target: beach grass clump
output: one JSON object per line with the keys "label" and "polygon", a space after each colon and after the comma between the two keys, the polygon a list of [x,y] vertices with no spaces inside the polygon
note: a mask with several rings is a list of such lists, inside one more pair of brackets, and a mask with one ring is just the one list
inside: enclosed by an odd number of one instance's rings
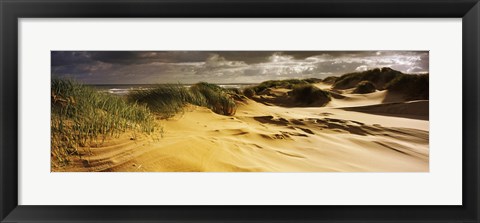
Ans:
{"label": "beach grass clump", "polygon": [[245,88],[243,91],[243,95],[244,95],[249,98],[253,98],[251,97],[255,96],[256,93],[254,89],[250,87],[249,88]]}
{"label": "beach grass clump", "polygon": [[281,88],[292,89],[296,86],[299,85],[310,84],[307,81],[298,79],[287,79],[285,80],[271,80],[263,82],[253,88],[253,89],[256,93],[257,94],[262,94],[262,92],[270,88]]}
{"label": "beach grass clump", "polygon": [[420,75],[412,74],[405,74],[394,79],[387,84],[386,88],[389,92],[400,93],[404,95],[405,99],[412,100],[429,100],[429,74],[418,74]]}
{"label": "beach grass clump", "polygon": [[330,76],[325,78],[321,81],[324,83],[329,84],[334,84],[335,82],[338,78],[337,76]]}
{"label": "beach grass clump", "polygon": [[225,89],[217,85],[204,82],[200,82],[188,88],[179,84],[165,84],[159,85],[147,90],[142,90],[132,91],[127,97],[129,101],[145,105],[153,112],[163,118],[168,118],[173,116],[178,113],[183,112],[187,104],[191,104],[208,108],[218,114],[225,115],[235,115],[236,107],[234,96],[236,92],[231,90]]}
{"label": "beach grass clump", "polygon": [[371,93],[376,91],[376,85],[369,81],[361,81],[361,82],[357,84],[357,85],[353,91],[353,93],[358,94],[364,94]]}
{"label": "beach grass clump", "polygon": [[224,88],[226,93],[238,95],[243,95],[243,93],[241,89],[239,88]]}
{"label": "beach grass clump", "polygon": [[341,76],[336,79],[333,85],[333,89],[344,89],[353,88],[357,86],[360,82],[365,81],[369,81],[373,83],[379,90],[383,90],[388,83],[394,79],[399,76],[404,75],[402,72],[386,67],[381,68],[377,68],[361,72],[357,72],[353,73],[345,74]]}
{"label": "beach grass clump", "polygon": [[307,78],[302,80],[308,83],[312,83],[310,84],[322,82],[322,79],[316,78]]}
{"label": "beach grass clump", "polygon": [[207,103],[205,98],[200,94],[196,94],[196,92],[192,92],[187,88],[179,84],[163,84],[161,85],[157,85],[149,89],[145,90],[138,90],[130,92],[127,96],[129,102],[133,102],[147,106],[151,111],[158,115],[162,118],[168,118],[173,116],[178,113],[183,111],[186,104],[190,103],[202,106],[205,106]]}
{"label": "beach grass clump", "polygon": [[99,92],[89,87],[70,80],[58,79],[52,79],[51,84],[51,149],[52,163],[58,166],[63,166],[68,164],[72,155],[79,155],[78,147],[87,147],[101,144],[110,138],[118,137],[122,134],[129,132],[134,134],[141,133],[152,134],[158,130],[162,131],[160,127],[155,124],[154,117],[148,109],[144,106],[133,103],[129,103],[121,97]]}
{"label": "beach grass clump", "polygon": [[206,107],[210,108],[214,112],[218,114],[230,116],[235,114],[237,107],[234,99],[235,93],[231,91],[225,89],[217,85],[204,82],[201,82],[191,86],[190,91],[203,96],[206,100]]}
{"label": "beach grass clump", "polygon": [[330,100],[331,102],[331,96],[329,92],[320,89],[311,84],[307,84],[303,85],[299,85],[295,86],[293,90],[289,92],[289,96],[290,94],[296,102],[305,105],[312,105],[323,106],[329,102]]}

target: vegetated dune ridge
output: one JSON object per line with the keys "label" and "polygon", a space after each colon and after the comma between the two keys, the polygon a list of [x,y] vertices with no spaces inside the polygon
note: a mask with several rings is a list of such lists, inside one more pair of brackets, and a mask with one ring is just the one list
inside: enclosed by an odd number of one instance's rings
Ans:
{"label": "vegetated dune ridge", "polygon": [[331,83],[314,83],[316,87],[330,91],[332,98],[324,107],[289,105],[284,103],[280,106],[268,102],[269,98],[285,96],[290,90],[283,88],[270,88],[267,93],[239,101],[235,115],[229,116],[219,115],[206,108],[193,105],[188,105],[185,111],[167,119],[157,120],[166,130],[160,139],[145,135],[139,135],[134,138],[129,134],[124,134],[120,138],[111,140],[96,148],[83,149],[82,156],[75,157],[69,166],[51,169],[58,171],[175,172],[229,172],[234,171],[293,172],[429,172],[429,139],[428,100],[406,100],[402,92],[394,92],[387,90],[377,90],[371,93],[361,94],[353,94],[354,88],[335,89]]}

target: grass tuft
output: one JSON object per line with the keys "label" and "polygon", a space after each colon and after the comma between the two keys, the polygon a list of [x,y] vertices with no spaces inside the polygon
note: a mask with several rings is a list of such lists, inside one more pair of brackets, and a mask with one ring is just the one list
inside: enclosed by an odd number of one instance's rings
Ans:
{"label": "grass tuft", "polygon": [[271,80],[263,82],[256,86],[252,87],[252,91],[253,89],[257,95],[261,94],[266,90],[270,88],[280,88],[293,89],[296,85],[300,85],[309,84],[307,81],[298,79],[288,79],[284,80]]}
{"label": "grass tuft", "polygon": [[151,89],[134,91],[127,96],[129,101],[145,105],[153,112],[159,115],[163,118],[169,118],[180,112],[183,112],[186,104],[188,103],[208,108],[218,114],[225,115],[234,115],[237,107],[234,98],[237,94],[237,90],[225,89],[217,85],[204,82],[201,82],[187,88],[179,84],[170,84],[158,85]]}
{"label": "grass tuft", "polygon": [[346,89],[355,87],[362,81],[369,81],[373,83],[379,90],[383,90],[387,83],[399,76],[404,75],[404,74],[400,72],[387,67],[382,68],[376,68],[371,70],[363,71],[365,72],[360,72],[345,74],[337,78],[334,82],[333,89]]}
{"label": "grass tuft", "polygon": [[356,87],[353,91],[353,93],[360,94],[364,94],[371,93],[376,91],[376,85],[369,81],[360,81],[362,82],[358,83]]}
{"label": "grass tuft", "polygon": [[246,97],[251,98],[254,96],[255,96],[256,93],[254,89],[252,88],[245,88],[243,91],[243,93]]}
{"label": "grass tuft", "polygon": [[318,106],[323,106],[329,102],[330,100],[331,102],[331,96],[329,92],[325,91],[322,90],[310,84],[306,84],[308,85],[298,85],[294,87],[294,88],[289,94],[293,97],[295,101],[303,104],[310,105],[314,104]]}
{"label": "grass tuft", "polygon": [[218,85],[206,83],[207,82],[201,82],[194,85],[190,88],[190,91],[201,95],[205,98],[207,103],[206,106],[214,112],[218,114],[225,115],[234,115],[236,111],[237,107],[235,101],[232,96],[237,93],[234,93],[218,86]]}
{"label": "grass tuft", "polygon": [[70,80],[58,79],[52,79],[51,84],[51,151],[52,163],[57,166],[63,166],[69,163],[72,155],[79,155],[78,148],[102,144],[107,139],[117,137],[126,132],[139,132],[150,134],[158,130],[163,131],[154,121],[154,117],[146,107],[134,103],[130,104],[120,97],[105,93],[101,93],[89,87]]}
{"label": "grass tuft", "polygon": [[418,75],[410,74],[405,74],[394,79],[389,83],[388,83],[386,87],[390,92],[401,93],[405,95],[405,99],[410,100],[429,100],[429,74],[422,74]]}
{"label": "grass tuft", "polygon": [[336,83],[334,82],[339,78],[335,76],[330,76],[322,80],[323,83],[332,84]]}
{"label": "grass tuft", "polygon": [[200,94],[196,94],[196,92],[191,92],[185,87],[179,84],[165,84],[161,85],[158,85],[150,89],[144,90],[138,90],[130,92],[127,96],[129,102],[133,102],[144,105],[148,108],[153,112],[158,115],[162,118],[167,118],[171,117],[180,112],[182,112],[186,104],[190,103],[198,105],[203,106],[207,104],[205,97]]}

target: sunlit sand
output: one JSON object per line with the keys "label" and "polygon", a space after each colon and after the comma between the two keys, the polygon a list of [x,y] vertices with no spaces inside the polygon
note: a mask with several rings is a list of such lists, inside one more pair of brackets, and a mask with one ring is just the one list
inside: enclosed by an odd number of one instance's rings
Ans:
{"label": "sunlit sand", "polygon": [[[263,104],[250,99],[240,102],[236,114],[232,116],[219,115],[206,108],[190,105],[184,112],[166,120],[157,120],[165,129],[163,137],[156,141],[147,136],[140,136],[133,141],[128,134],[97,147],[90,148],[81,159],[77,157],[73,164],[65,168],[55,169],[59,171],[142,171],[150,172],[163,171],[177,171],[192,172],[203,171],[214,172],[237,171],[288,172],[306,172],[329,171],[358,172],[372,171],[379,172],[423,172],[429,170],[429,141],[428,100],[404,102],[396,101],[385,101],[386,90],[363,95],[343,93],[344,99],[333,99],[324,107],[284,107]],[[322,88],[329,89],[330,85],[322,84]],[[286,89],[276,89],[277,92],[286,92]]]}

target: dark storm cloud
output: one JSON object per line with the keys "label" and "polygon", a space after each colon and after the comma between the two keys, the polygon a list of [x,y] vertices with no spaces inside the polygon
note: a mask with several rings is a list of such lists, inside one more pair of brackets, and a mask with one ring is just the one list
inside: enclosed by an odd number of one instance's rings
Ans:
{"label": "dark storm cloud", "polygon": [[226,59],[226,60],[235,61],[242,61],[246,63],[247,64],[252,64],[266,62],[268,61],[270,56],[271,56],[276,52],[270,51],[215,51],[210,53],[215,54],[216,54]]}
{"label": "dark storm cloud", "polygon": [[89,63],[95,61],[114,64],[142,64],[156,62],[172,63],[187,62],[198,62],[205,61],[213,53],[198,51],[52,51],[52,66],[56,66],[84,63]]}
{"label": "dark storm cloud", "polygon": [[52,51],[51,54],[51,65],[54,66],[58,66],[74,64],[75,64],[89,63],[93,61],[91,60],[88,52],[76,51]]}
{"label": "dark storm cloud", "polygon": [[69,64],[74,61],[78,63],[92,61],[99,61],[107,63],[120,64],[140,64],[156,62],[173,63],[179,63],[202,62],[212,56],[217,55],[231,61],[242,61],[249,64],[254,63],[267,62],[269,57],[276,52],[270,51],[89,51],[83,52],[55,51],[52,54],[52,61],[55,61],[55,64],[52,63],[53,66]]}
{"label": "dark storm cloud", "polygon": [[[120,64],[139,64],[156,62],[175,63],[201,62],[204,61],[213,55],[217,55],[231,61],[242,61],[248,64],[253,64],[267,62],[272,54],[280,54],[292,57],[299,60],[320,54],[318,51],[52,51],[52,66],[64,65],[72,63],[81,63],[93,61],[99,61],[107,63]],[[326,51],[321,53],[323,54],[335,57],[349,55],[358,55],[360,56],[370,54],[362,51],[354,52],[355,51],[347,52]]]}
{"label": "dark storm cloud", "polygon": [[178,51],[150,51],[136,52],[114,51],[103,51],[101,52],[90,52],[92,59],[108,63],[123,64],[140,64],[156,62],[172,63],[191,62],[199,62],[203,61],[211,55],[208,53],[197,51],[188,52]]}
{"label": "dark storm cloud", "polygon": [[319,78],[380,67],[390,67],[406,73],[423,73],[429,71],[429,53],[425,51],[51,51],[52,77],[66,77],[80,80],[89,83],[139,83],[176,82],[191,83],[201,81],[206,81],[219,83],[234,82],[258,82],[270,79],[318,77]]}
{"label": "dark storm cloud", "polygon": [[[277,54],[290,56],[294,59],[299,60],[314,56],[322,55],[326,57],[359,57],[374,56],[378,51],[290,51],[52,51],[52,66],[64,65],[74,63],[82,63],[94,61],[99,61],[107,63],[120,64],[139,64],[156,62],[175,63],[201,62],[204,61],[213,55],[217,55],[231,61],[242,61],[248,64],[251,64],[267,62],[272,55]],[[391,52],[385,52],[386,55]],[[421,53],[419,52],[412,52],[413,53]]]}

